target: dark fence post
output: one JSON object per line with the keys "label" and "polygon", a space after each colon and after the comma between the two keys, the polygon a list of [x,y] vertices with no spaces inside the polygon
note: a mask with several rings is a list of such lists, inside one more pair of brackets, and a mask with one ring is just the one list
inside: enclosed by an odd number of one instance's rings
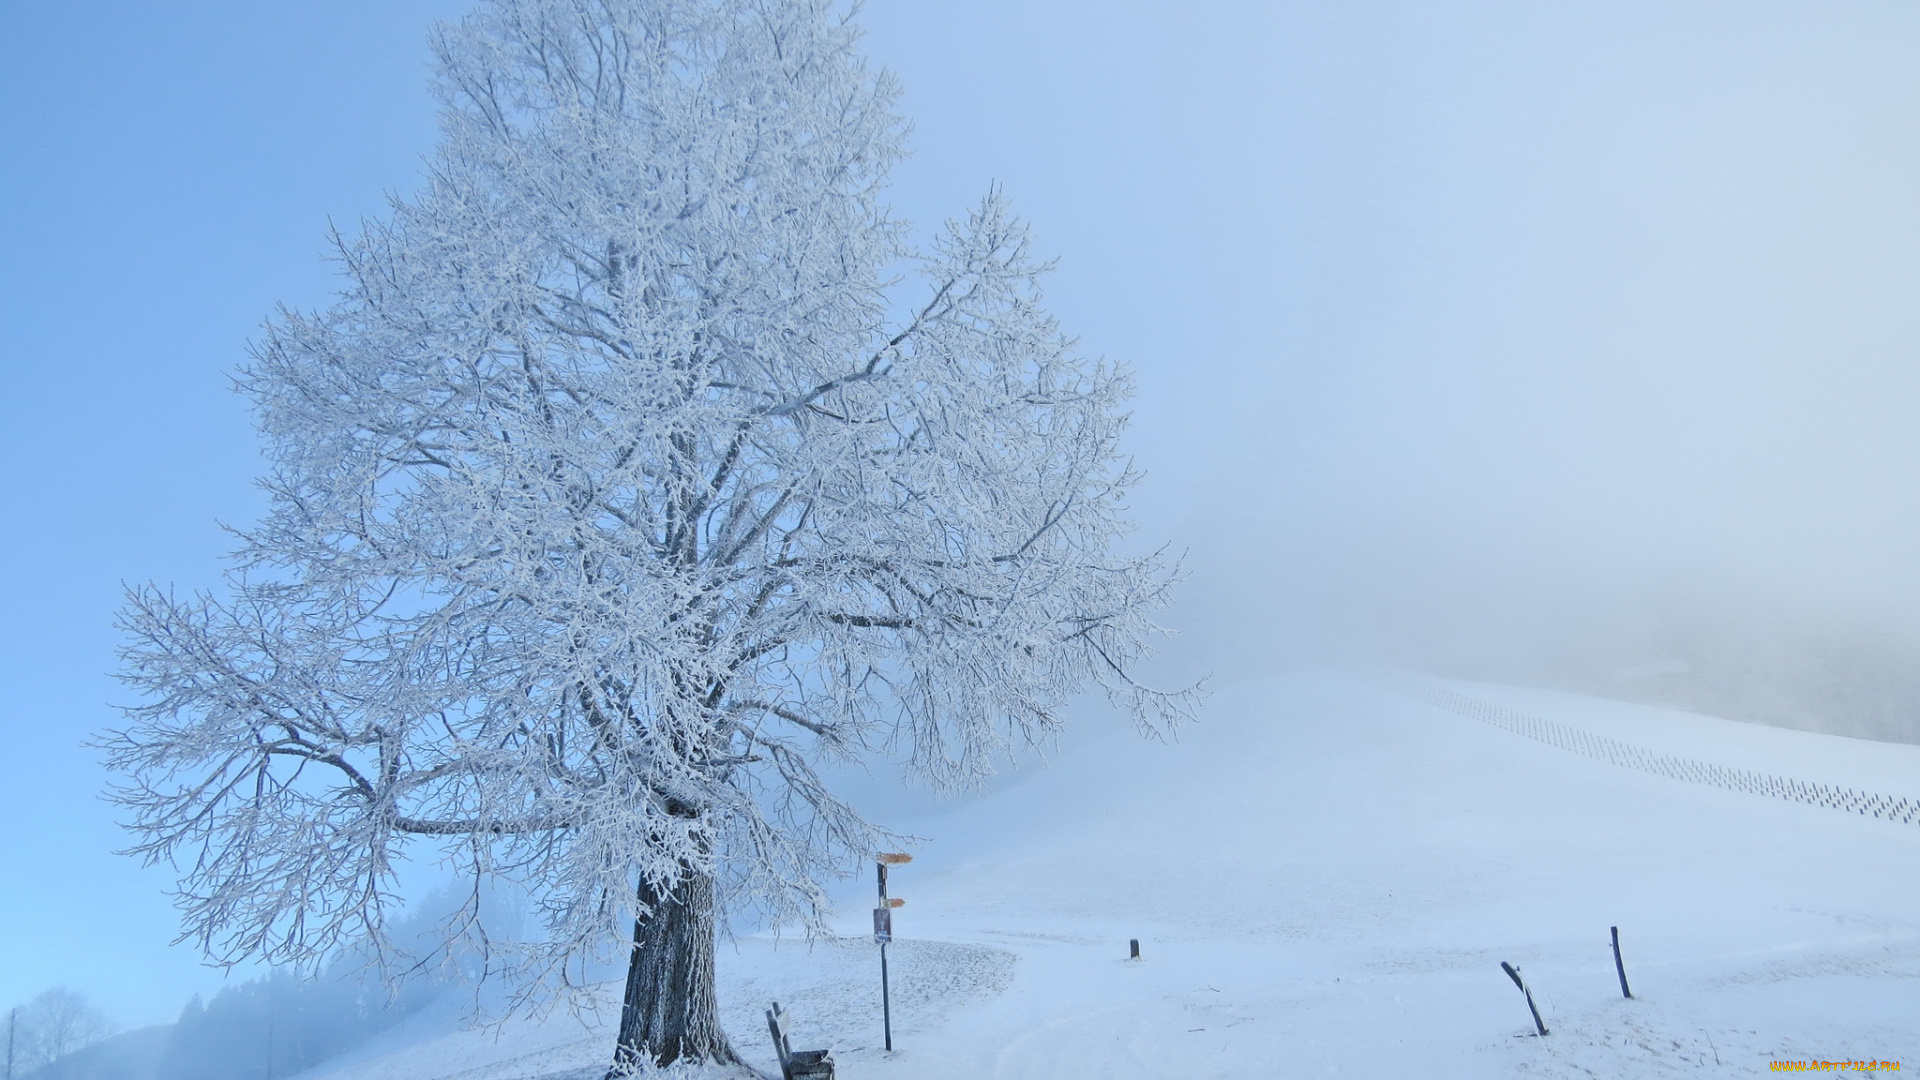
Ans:
{"label": "dark fence post", "polygon": [[1618,926],[1611,927],[1612,947],[1621,990],[1624,998],[1628,999],[1632,998],[1624,968],[1619,941]]}
{"label": "dark fence post", "polygon": [[1141,958],[1139,939],[1130,939],[1130,959],[1136,960]]}
{"label": "dark fence post", "polygon": [[1500,965],[1524,995],[1538,1034],[1543,1037],[1548,1034],[1548,1030],[1545,1026],[1536,1007],[1530,991],[1522,979],[1518,969],[1503,960]]}

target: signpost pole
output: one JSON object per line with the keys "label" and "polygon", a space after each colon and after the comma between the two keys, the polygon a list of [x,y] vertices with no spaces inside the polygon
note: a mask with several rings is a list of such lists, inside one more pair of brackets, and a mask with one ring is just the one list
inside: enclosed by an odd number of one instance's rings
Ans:
{"label": "signpost pole", "polygon": [[[892,1053],[887,956],[887,945],[890,938],[890,917],[887,932],[880,940],[880,958],[883,996],[883,1023],[885,1046],[887,1052]],[[880,905],[879,910],[890,915],[890,909],[887,903],[887,864],[876,862]]]}
{"label": "signpost pole", "polygon": [[891,939],[891,910],[902,905],[904,900],[888,898],[887,888],[889,867],[910,862],[912,857],[904,853],[879,853],[876,858],[877,881],[879,903],[874,912],[874,937],[880,948],[884,1037],[886,1052],[892,1053],[890,1002],[887,957],[887,946]]}

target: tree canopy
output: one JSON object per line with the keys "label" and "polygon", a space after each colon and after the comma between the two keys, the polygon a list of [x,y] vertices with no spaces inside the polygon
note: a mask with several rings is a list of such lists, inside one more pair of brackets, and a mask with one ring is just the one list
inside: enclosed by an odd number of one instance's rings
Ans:
{"label": "tree canopy", "polygon": [[124,676],[144,697],[106,741],[142,855],[180,864],[186,931],[217,957],[309,962],[344,944],[382,939],[400,851],[424,841],[468,875],[509,877],[536,895],[545,931],[514,958],[551,980],[624,949],[621,927],[693,878],[711,881],[721,909],[814,921],[825,908],[820,881],[876,850],[885,837],[821,782],[821,762],[886,752],[935,785],[977,782],[1008,747],[1048,735],[1071,696],[1096,686],[1145,724],[1182,716],[1191,695],[1152,692],[1134,679],[1171,577],[1158,560],[1118,554],[1130,474],[1119,455],[1128,377],[1078,354],[1044,309],[1027,235],[997,190],[918,251],[881,197],[904,137],[893,79],[864,65],[851,21],[820,0],[493,0],[434,35],[443,135],[423,190],[335,244],[344,293],[327,311],[278,314],[240,375],[271,461],[267,517],[242,534],[226,590],[188,598],[151,586],[130,594]]}

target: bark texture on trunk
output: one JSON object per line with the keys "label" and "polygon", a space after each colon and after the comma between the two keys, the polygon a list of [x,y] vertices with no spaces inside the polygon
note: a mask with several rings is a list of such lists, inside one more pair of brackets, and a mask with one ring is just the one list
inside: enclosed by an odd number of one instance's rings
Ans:
{"label": "bark texture on trunk", "polygon": [[709,875],[689,872],[665,896],[642,882],[638,901],[649,914],[637,919],[614,1064],[608,1079],[628,1076],[646,1062],[664,1066],[682,1059],[712,1063],[738,1063],[719,1021],[715,985],[715,932],[714,881]]}

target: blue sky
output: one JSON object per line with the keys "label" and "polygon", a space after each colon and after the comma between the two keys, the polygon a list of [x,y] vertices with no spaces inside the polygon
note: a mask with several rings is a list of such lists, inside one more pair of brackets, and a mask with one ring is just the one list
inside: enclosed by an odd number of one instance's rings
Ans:
{"label": "blue sky", "polygon": [[[1542,610],[1592,612],[1679,581],[1912,622],[1919,472],[1920,222],[1920,11],[1905,3],[1345,2],[1155,4],[1080,0],[872,0],[868,53],[903,76],[917,155],[895,174],[896,206],[921,226],[958,212],[998,180],[1061,263],[1051,299],[1068,330],[1141,375],[1133,448],[1150,479],[1136,500],[1143,542],[1173,541],[1193,569],[1170,667],[1236,677],[1352,639],[1437,641],[1494,654],[1537,640]],[[218,523],[245,524],[257,510],[255,441],[226,377],[273,306],[326,304],[325,229],[381,212],[385,193],[409,191],[434,140],[424,30],[466,5],[420,0],[294,4],[0,0],[0,564],[5,573],[0,639],[0,1004],[64,982],[94,996],[126,1024],[169,1019],[188,995],[219,983],[174,936],[166,874],[125,861],[87,735],[114,721],[114,617],[123,581],[214,588],[227,542]]]}
{"label": "blue sky", "polygon": [[276,303],[320,305],[331,287],[319,253],[329,217],[344,223],[380,210],[384,191],[410,187],[435,130],[425,86],[424,26],[458,5],[384,2],[351,4],[145,3],[4,4],[0,9],[0,259],[0,369],[5,371],[0,566],[6,567],[0,715],[8,746],[0,792],[0,862],[10,868],[0,894],[0,998],[14,1003],[58,982],[80,988],[129,1023],[169,1018],[190,993],[215,982],[187,948],[167,947],[176,930],[163,875],[108,853],[124,842],[98,795],[104,776],[81,740],[114,718],[114,616],[122,583],[154,579],[193,589],[215,585],[227,544],[218,523],[246,523],[261,505],[250,483],[258,465],[246,410],[225,385],[251,334]]}

